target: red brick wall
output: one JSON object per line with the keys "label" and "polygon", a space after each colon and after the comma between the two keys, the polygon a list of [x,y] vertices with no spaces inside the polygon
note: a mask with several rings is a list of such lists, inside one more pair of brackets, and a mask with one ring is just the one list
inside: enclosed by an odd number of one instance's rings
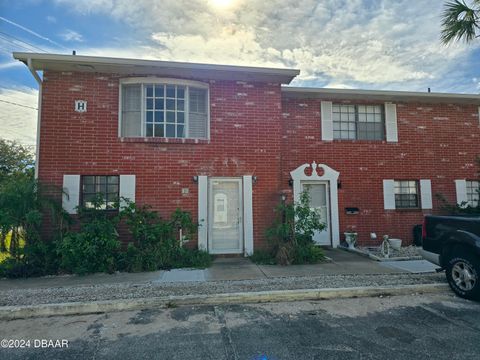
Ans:
{"label": "red brick wall", "polygon": [[[141,204],[149,204],[163,216],[167,216],[177,207],[191,212],[197,218],[198,186],[191,180],[194,175],[237,177],[254,174],[259,179],[253,186],[254,236],[256,248],[264,244],[264,233],[271,220],[273,209],[279,200],[280,174],[281,112],[281,94],[279,84],[252,83],[225,81],[210,81],[211,123],[211,141],[198,143],[134,142],[118,139],[119,76],[100,74],[47,72],[44,77],[41,136],[39,163],[39,180],[61,186],[64,174],[100,175],[117,174],[136,174],[136,201]],[[88,101],[86,114],[74,112],[74,101],[79,99]],[[182,188],[189,188],[189,193],[182,196]]]}
{"label": "red brick wall", "polygon": [[[475,177],[474,159],[479,152],[480,130],[478,124],[478,107],[467,105],[397,103],[399,143],[390,143],[375,141],[321,141],[320,118],[320,100],[297,100],[282,97],[279,84],[250,83],[230,81],[210,81],[211,121],[211,140],[198,143],[166,143],[158,140],[135,142],[118,138],[118,102],[119,76],[100,74],[47,72],[44,78],[39,166],[39,180],[61,186],[64,174],[102,175],[115,174],[136,174],[136,201],[141,204],[150,204],[163,216],[167,216],[177,207],[190,211],[196,220],[198,189],[191,176],[198,175],[238,177],[251,174],[259,179],[253,187],[253,205],[255,249],[265,245],[264,230],[271,224],[274,206],[278,203],[281,191],[291,192],[288,182],[289,172],[306,162],[324,163],[340,172],[339,207],[341,233],[350,225],[356,226],[361,243],[368,244],[370,232],[376,232],[379,237],[384,234],[411,241],[412,225],[422,222],[423,210],[383,210],[383,179],[432,179],[432,194],[443,193],[451,202],[455,201],[455,179]],[[74,100],[88,100],[87,113],[75,113]],[[344,207],[359,207],[359,215],[344,215]],[[434,213],[439,207],[438,201],[434,198]],[[189,194],[182,194],[182,188],[189,188]]]}
{"label": "red brick wall", "polygon": [[[381,236],[385,234],[403,239],[409,242],[413,240],[412,233],[413,225],[421,223],[423,214],[433,212],[424,210],[384,210],[383,195],[383,179],[431,179],[434,212],[438,212],[440,204],[435,197],[435,193],[443,193],[452,203],[456,199],[454,179],[475,178],[476,169],[475,158],[480,152],[480,132],[477,106],[469,105],[397,103],[398,143],[388,143],[384,141],[355,141],[335,140],[331,142],[321,141],[320,99],[289,99],[284,95],[282,106],[283,127],[282,148],[282,190],[291,191],[288,185],[289,173],[300,165],[314,161],[325,164],[340,172],[339,207],[341,240],[348,225],[355,226],[359,234],[359,241],[363,244],[376,244],[381,241]],[[359,215],[345,215],[344,207],[358,207],[360,211]],[[370,232],[375,232],[379,238],[376,242],[370,242]]]}

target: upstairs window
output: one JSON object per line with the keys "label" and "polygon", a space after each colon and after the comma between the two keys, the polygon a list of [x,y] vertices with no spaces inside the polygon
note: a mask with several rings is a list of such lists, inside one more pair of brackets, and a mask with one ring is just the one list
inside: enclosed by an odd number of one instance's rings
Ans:
{"label": "upstairs window", "polygon": [[475,207],[479,206],[479,202],[480,196],[479,191],[480,193],[480,181],[466,181],[466,188],[467,200],[470,206]]}
{"label": "upstairs window", "polygon": [[194,82],[165,80],[157,79],[153,80],[148,79],[129,79],[122,81],[121,90],[121,137],[150,137],[208,139],[209,113],[208,85]]}
{"label": "upstairs window", "polygon": [[418,181],[414,180],[410,180],[404,181],[405,180],[397,181],[397,179],[394,183],[395,187],[395,208],[400,209],[419,208],[420,206],[419,200]]}
{"label": "upstairs window", "polygon": [[345,105],[333,104],[332,108],[333,126],[333,139],[352,140],[385,140],[385,119],[383,107],[382,105]]}

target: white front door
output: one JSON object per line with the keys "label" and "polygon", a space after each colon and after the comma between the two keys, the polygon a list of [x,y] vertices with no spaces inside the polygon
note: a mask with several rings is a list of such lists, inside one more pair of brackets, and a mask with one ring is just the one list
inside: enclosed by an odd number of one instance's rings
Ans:
{"label": "white front door", "polygon": [[243,210],[242,183],[241,179],[212,178],[209,182],[209,231],[208,242],[209,252],[213,254],[226,254],[243,253],[243,222],[242,218]]}
{"label": "white front door", "polygon": [[316,244],[321,245],[331,245],[330,218],[329,209],[328,182],[302,182],[302,191],[304,190],[308,192],[310,196],[310,205],[312,209],[316,209],[320,215],[320,221],[326,225],[326,228],[322,231],[316,231],[313,238]]}

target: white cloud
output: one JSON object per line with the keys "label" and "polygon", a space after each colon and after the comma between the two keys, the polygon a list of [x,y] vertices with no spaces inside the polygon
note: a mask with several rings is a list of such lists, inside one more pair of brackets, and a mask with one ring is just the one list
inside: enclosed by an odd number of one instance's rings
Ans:
{"label": "white cloud", "polygon": [[82,42],[84,41],[83,36],[79,33],[73,30],[69,29],[68,29],[59,35],[64,39],[64,40],[68,42],[72,41],[77,42]]}
{"label": "white cloud", "polygon": [[50,23],[56,23],[57,21],[56,17],[49,15],[46,18],[46,20]]}
{"label": "white cloud", "polygon": [[0,70],[3,70],[8,69],[14,67],[19,67],[24,66],[23,63],[20,62],[15,60],[10,60],[12,61],[3,62],[5,63],[0,63]]}
{"label": "white cloud", "polygon": [[[16,140],[23,144],[35,146],[36,136],[37,111],[30,108],[37,108],[38,92],[36,89],[25,87],[18,87],[14,88],[0,88],[0,103],[0,137],[11,140]],[[10,103],[20,104],[28,107],[18,106]],[[7,101],[11,103],[3,102]]]}
{"label": "white cloud", "polygon": [[[446,48],[439,42],[442,2],[401,0],[278,0],[260,1],[232,0],[232,7],[212,8],[210,0],[165,0],[160,2],[152,0],[92,0],[88,1],[72,0],[57,0],[57,3],[68,4],[71,9],[84,14],[101,13],[128,24],[141,33],[149,34],[153,43],[146,43],[142,49],[150,51],[149,56],[161,59],[273,66],[299,67],[303,72],[295,83],[321,86],[330,83],[339,83],[348,86],[419,89],[430,83],[445,86],[458,86],[458,79],[451,79],[446,83],[444,79],[479,46],[458,44]],[[146,57],[133,45],[130,49],[134,57]]]}

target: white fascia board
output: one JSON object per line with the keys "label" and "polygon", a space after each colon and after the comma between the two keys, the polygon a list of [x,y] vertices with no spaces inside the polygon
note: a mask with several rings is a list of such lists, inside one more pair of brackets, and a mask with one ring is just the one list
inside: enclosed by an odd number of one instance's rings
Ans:
{"label": "white fascia board", "polygon": [[269,81],[287,84],[300,73],[300,70],[294,69],[270,68],[242,66],[207,64],[165,61],[155,60],[133,59],[89,56],[14,52],[13,57],[18,60],[24,62],[31,58],[33,67],[38,70],[44,70],[46,69],[64,71],[117,73],[144,74],[154,73],[158,71],[165,73],[166,75],[183,74],[192,72],[206,78],[212,78],[238,80],[255,80],[257,77],[261,81]]}
{"label": "white fascia board", "polygon": [[415,92],[401,91],[368,90],[356,89],[342,89],[320,88],[286,86],[282,86],[282,94],[287,97],[300,98],[314,98],[337,99],[371,99],[381,101],[409,101],[432,102],[455,103],[475,104],[480,105],[480,95],[474,94],[442,93]]}

